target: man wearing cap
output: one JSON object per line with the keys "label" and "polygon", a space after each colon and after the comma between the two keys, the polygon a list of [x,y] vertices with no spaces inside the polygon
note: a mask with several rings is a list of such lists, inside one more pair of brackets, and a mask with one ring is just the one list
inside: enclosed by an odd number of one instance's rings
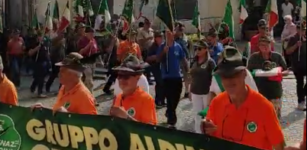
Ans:
{"label": "man wearing cap", "polygon": [[163,92],[163,82],[161,74],[160,65],[161,65],[157,58],[156,54],[163,42],[163,35],[160,31],[156,31],[154,35],[154,42],[149,49],[148,54],[148,56],[146,60],[150,65],[151,70],[153,74],[155,81],[155,99],[156,107],[161,107],[165,106],[165,96]]}
{"label": "man wearing cap", "polygon": [[[225,91],[225,89],[222,84],[221,78],[219,75],[215,74],[216,75],[213,75],[212,81],[210,87],[209,97],[210,101],[215,97],[221,93]],[[253,77],[250,72],[246,69],[246,73],[247,73],[245,80],[245,83],[252,89],[258,92],[258,89],[256,84],[253,78]],[[238,61],[241,56],[241,59],[244,63],[241,53],[236,49],[232,49],[235,47],[227,46],[224,51],[226,52],[224,53],[229,53],[233,55],[232,57],[238,57]],[[218,63],[218,64],[222,62],[223,58],[222,52],[219,56]]]}
{"label": "man wearing cap", "polygon": [[[60,67],[59,80],[62,85],[57,97],[57,100],[52,109],[54,113],[57,111],[66,112],[80,114],[87,114],[96,115],[97,113],[95,106],[95,99],[91,93],[84,85],[81,80],[82,74],[86,68],[86,65],[82,63],[83,56],[75,52],[71,52],[62,62],[55,64]],[[34,108],[43,107],[42,103],[37,103],[31,107]]]}
{"label": "man wearing cap", "polygon": [[0,55],[0,90],[1,88],[0,97],[0,102],[12,105],[18,105],[18,98],[16,89],[14,85],[6,76],[3,72],[4,67],[3,64],[2,58]]}
{"label": "man wearing cap", "polygon": [[247,73],[246,68],[243,63],[241,57],[232,57],[231,51],[228,55],[228,50],[223,52],[222,51],[223,59],[218,65],[214,73],[220,75],[225,91],[213,99],[209,107],[208,113],[202,124],[202,128],[203,132],[212,136],[246,145],[260,149],[269,150],[275,149],[276,150],[284,150],[284,139],[281,127],[277,118],[273,105],[264,97],[259,93],[250,88],[245,82],[245,80]]}
{"label": "man wearing cap", "polygon": [[224,48],[222,43],[218,42],[218,34],[216,30],[212,30],[210,31],[209,32],[207,38],[208,43],[210,47],[210,55],[211,57],[215,62],[217,65],[218,58],[218,54],[222,52]]}
{"label": "man wearing cap", "polygon": [[182,86],[183,86],[182,82],[181,73],[181,63],[183,67],[189,74],[189,69],[187,60],[184,51],[180,45],[174,40],[174,36],[172,32],[168,30],[167,32],[166,30],[166,42],[162,44],[157,52],[157,56],[158,60],[161,64],[161,70],[163,81],[164,92],[167,100],[167,106],[166,115],[168,119],[167,121],[168,127],[173,128],[175,128],[175,125],[177,121],[176,109],[180,100],[182,91]]}
{"label": "man wearing cap", "polygon": [[272,102],[276,110],[277,115],[280,120],[281,116],[281,109],[282,103],[281,99],[283,91],[282,86],[282,76],[288,74],[287,66],[285,61],[282,55],[276,52],[272,52],[270,49],[271,39],[267,36],[263,36],[265,37],[260,37],[259,42],[258,41],[259,52],[256,52],[250,56],[248,64],[248,68],[252,73],[254,76],[255,81],[257,85],[259,92],[260,93],[271,102]]}
{"label": "man wearing cap", "polygon": [[117,58],[119,62],[122,62],[129,54],[133,54],[134,55],[140,60],[142,60],[142,56],[141,51],[139,44],[136,43],[136,40],[137,32],[131,29],[125,36],[127,37],[127,40],[125,40],[121,41],[117,50]]}
{"label": "man wearing cap", "polygon": [[[81,38],[78,44],[79,53],[83,56],[86,57],[92,56],[91,55],[96,53],[99,51],[97,43],[94,37],[94,29],[91,28],[91,27],[87,27],[85,32],[86,32],[85,36]],[[94,64],[90,64],[89,67],[86,68],[84,74],[85,76],[84,83],[88,89],[92,92],[93,92],[93,88],[94,84],[93,81],[93,77],[95,66]]]}
{"label": "man wearing cap", "polygon": [[144,70],[148,65],[147,63],[143,63],[139,61],[135,55],[130,54],[123,60],[120,66],[113,68],[117,73],[117,80],[118,78],[120,88],[122,89],[122,94],[116,95],[113,106],[110,110],[110,115],[113,116],[131,120],[147,124],[157,125],[157,118],[154,99],[146,92],[140,88],[137,84]]}
{"label": "man wearing cap", "polygon": [[[264,36],[268,36],[269,32],[268,34],[268,26],[266,20],[262,19],[258,21],[258,31],[259,33],[251,38],[250,40],[251,46],[251,54],[255,52],[258,52],[259,51],[258,44],[259,38]],[[271,42],[271,51],[274,51],[274,43],[272,39]]]}
{"label": "man wearing cap", "polygon": [[20,31],[18,30],[14,30],[13,33],[12,37],[9,41],[7,45],[7,54],[9,59],[10,73],[10,78],[17,88],[20,86],[20,74],[23,52],[25,50],[25,46],[24,41],[20,35]]}
{"label": "man wearing cap", "polygon": [[37,87],[37,93],[39,98],[45,98],[48,96],[43,94],[43,90],[45,82],[45,78],[47,75],[49,70],[50,64],[49,50],[50,48],[50,40],[45,36],[44,38],[42,32],[38,32],[37,37],[37,42],[34,48],[33,46],[28,53],[29,56],[33,58],[34,63],[33,64],[33,81],[30,88],[30,89],[33,94],[36,90]]}
{"label": "man wearing cap", "polygon": [[297,85],[297,89],[298,105],[298,109],[302,110],[306,109],[306,105],[305,101],[306,95],[306,84],[304,81],[304,77],[306,77],[306,25],[302,24],[298,24],[297,27],[297,34],[291,38],[290,38],[286,52],[291,57],[292,67],[296,79]]}
{"label": "man wearing cap", "polygon": [[[151,27],[151,23],[146,17],[144,20],[144,26],[138,30],[137,38],[137,42],[140,46],[142,52],[142,56],[143,60],[146,60],[148,53],[148,51],[150,47],[154,41],[154,31]],[[150,76],[150,72],[151,72],[150,68],[147,68],[145,72],[145,74],[149,83],[151,83]]]}

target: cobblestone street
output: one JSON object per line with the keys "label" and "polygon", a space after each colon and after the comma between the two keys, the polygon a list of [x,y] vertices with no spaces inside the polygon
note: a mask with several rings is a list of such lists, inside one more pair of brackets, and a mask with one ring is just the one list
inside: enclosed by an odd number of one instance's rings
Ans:
{"label": "cobblestone street", "polygon": [[[288,145],[297,142],[301,140],[303,135],[303,125],[305,117],[305,112],[298,111],[296,110],[297,102],[295,86],[296,86],[295,80],[293,79],[293,75],[283,80],[284,92],[282,114],[282,125],[286,140]],[[22,82],[22,86],[19,92],[20,102],[20,106],[29,106],[37,102],[41,102],[46,106],[52,106],[56,99],[55,95],[50,95],[50,97],[45,99],[34,99],[30,92],[29,88],[32,79],[29,77],[23,77]],[[189,131],[193,131],[194,126],[193,115],[191,110],[192,106],[188,99],[183,99],[180,103],[177,110],[178,117],[179,119],[176,127],[180,130]],[[97,108],[100,114],[107,115],[109,109],[112,101],[112,97],[108,96],[101,95],[101,90],[94,93],[97,99],[100,104]],[[166,122],[166,118],[164,116],[165,108],[157,110],[159,122],[160,123]],[[100,85],[104,81],[100,80],[96,80],[95,85],[96,87]],[[53,90],[56,91],[58,86],[58,82],[56,82],[53,87]],[[151,85],[151,94],[154,95],[154,89]]]}

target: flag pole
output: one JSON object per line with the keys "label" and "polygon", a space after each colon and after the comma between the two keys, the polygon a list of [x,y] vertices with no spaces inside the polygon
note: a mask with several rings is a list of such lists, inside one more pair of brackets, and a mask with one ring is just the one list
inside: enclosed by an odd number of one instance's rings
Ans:
{"label": "flag pole", "polygon": [[[47,4],[47,9],[49,9],[49,16],[46,16],[45,24],[44,29],[43,35],[42,36],[43,40],[44,40],[44,39],[46,32],[47,23],[49,18],[46,17],[50,17],[50,13],[51,9],[50,11],[50,5],[51,1],[50,0]],[[38,59],[40,49],[39,51],[38,49],[35,61],[39,60]],[[41,46],[43,41],[42,40],[42,43],[41,41],[39,45]]]}
{"label": "flag pole", "polygon": [[[300,32],[304,31],[303,30],[302,28],[303,18],[301,12],[303,10],[300,10],[300,16],[299,14],[300,20]],[[300,46],[298,50],[298,61],[300,61],[300,57],[301,49],[302,46]],[[302,41],[302,37],[303,39],[302,35],[303,34],[300,34],[299,41]],[[301,7],[302,7],[302,6],[301,5]]]}

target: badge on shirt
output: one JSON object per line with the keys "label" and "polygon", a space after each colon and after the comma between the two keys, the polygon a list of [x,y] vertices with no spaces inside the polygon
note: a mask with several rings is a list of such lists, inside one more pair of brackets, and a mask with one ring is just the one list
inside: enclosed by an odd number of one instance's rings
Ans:
{"label": "badge on shirt", "polygon": [[247,125],[247,130],[251,133],[255,133],[257,130],[257,124],[254,122],[249,122]]}
{"label": "badge on shirt", "polygon": [[127,112],[129,116],[134,117],[135,115],[135,108],[132,107],[128,109]]}
{"label": "badge on shirt", "polygon": [[70,106],[70,102],[66,102],[64,105],[64,108],[68,109]]}

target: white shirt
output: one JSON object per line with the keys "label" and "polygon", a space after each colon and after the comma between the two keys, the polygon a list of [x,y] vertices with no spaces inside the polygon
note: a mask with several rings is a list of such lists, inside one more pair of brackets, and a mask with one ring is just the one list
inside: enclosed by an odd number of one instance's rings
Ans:
{"label": "white shirt", "polygon": [[148,41],[144,43],[139,43],[142,45],[139,45],[143,47],[141,48],[149,48],[152,44],[153,42],[154,44],[154,39],[153,36],[154,38],[154,30],[150,28],[149,29],[148,31],[143,28],[139,28],[141,29],[138,29],[137,40],[145,39],[151,37],[153,38],[153,39],[152,40],[148,40]]}
{"label": "white shirt", "polygon": [[[258,89],[254,80],[250,72],[248,71],[247,70],[247,75],[245,79],[245,83],[250,86],[250,88],[258,92]],[[210,88],[210,92],[212,92],[216,94],[217,95],[221,93],[221,89],[220,89],[218,84],[214,76],[213,77]]]}
{"label": "white shirt", "polygon": [[[149,84],[146,77],[143,75],[142,74],[137,84],[140,88],[149,94]],[[117,95],[122,93],[122,91],[119,86],[118,80],[116,79],[114,86],[114,95]]]}
{"label": "white shirt", "polygon": [[282,13],[283,17],[287,15],[291,15],[292,17],[292,12],[294,8],[294,7],[290,2],[286,5],[285,3],[282,4],[282,8],[283,14]]}

